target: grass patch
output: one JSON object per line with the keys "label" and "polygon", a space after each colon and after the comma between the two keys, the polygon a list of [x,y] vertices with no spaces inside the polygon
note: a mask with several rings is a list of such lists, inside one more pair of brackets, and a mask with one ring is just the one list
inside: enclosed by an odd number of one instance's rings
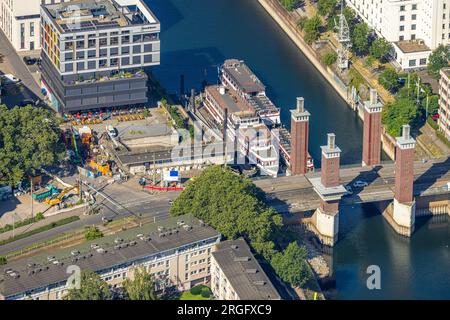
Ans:
{"label": "grass patch", "polygon": [[5,244],[19,240],[36,234],[47,231],[60,226],[76,221],[80,220],[81,219],[77,216],[74,216],[66,218],[60,220],[30,231],[0,241],[0,245],[5,245]]}
{"label": "grass patch", "polygon": [[211,300],[212,298],[212,294],[210,288],[204,285],[199,285],[194,287],[189,291],[183,292],[179,298],[179,300]]}

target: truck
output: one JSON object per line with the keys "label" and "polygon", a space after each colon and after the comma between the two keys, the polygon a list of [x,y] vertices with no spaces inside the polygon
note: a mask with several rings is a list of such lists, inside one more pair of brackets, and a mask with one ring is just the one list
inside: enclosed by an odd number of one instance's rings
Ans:
{"label": "truck", "polygon": [[32,194],[33,198],[38,201],[41,202],[50,197],[58,193],[59,193],[59,189],[55,186],[51,184],[47,184],[46,188],[40,190],[35,193]]}

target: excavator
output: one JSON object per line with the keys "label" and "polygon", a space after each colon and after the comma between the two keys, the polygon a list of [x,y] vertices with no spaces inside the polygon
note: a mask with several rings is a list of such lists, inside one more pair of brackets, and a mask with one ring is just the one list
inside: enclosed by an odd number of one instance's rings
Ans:
{"label": "excavator", "polygon": [[57,197],[52,198],[48,198],[44,201],[51,206],[53,206],[61,203],[64,196],[73,190],[77,193],[79,192],[78,187],[79,186],[75,186],[73,187],[69,187],[64,189]]}

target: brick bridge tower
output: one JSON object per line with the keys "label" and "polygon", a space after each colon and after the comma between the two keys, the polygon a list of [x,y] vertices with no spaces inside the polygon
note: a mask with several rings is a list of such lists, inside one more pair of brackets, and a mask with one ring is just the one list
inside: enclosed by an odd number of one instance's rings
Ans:
{"label": "brick bridge tower", "polygon": [[381,161],[381,114],[383,106],[378,100],[378,95],[376,90],[372,89],[370,91],[370,100],[364,103],[364,121],[363,144],[363,157],[362,166],[372,166],[379,165]]}
{"label": "brick bridge tower", "polygon": [[304,107],[304,98],[298,96],[297,101],[296,109],[291,110],[291,143],[290,166],[290,170],[292,175],[306,174],[307,172],[308,149],[309,121],[310,114]]}
{"label": "brick bridge tower", "polygon": [[322,243],[329,246],[333,246],[338,241],[339,215],[339,201],[346,191],[343,185],[340,184],[340,159],[341,151],[335,142],[335,134],[329,133],[327,139],[327,145],[321,147],[322,151],[322,161],[321,176],[316,178],[309,179],[315,190],[321,199],[321,205],[315,212],[312,218],[313,230],[318,236]]}
{"label": "brick bridge tower", "polygon": [[398,233],[409,237],[414,232],[415,216],[415,202],[413,194],[414,170],[414,166],[415,140],[411,137],[409,125],[404,125],[402,129],[402,136],[397,139],[396,144],[395,167],[395,193],[392,217],[395,223],[393,226]]}

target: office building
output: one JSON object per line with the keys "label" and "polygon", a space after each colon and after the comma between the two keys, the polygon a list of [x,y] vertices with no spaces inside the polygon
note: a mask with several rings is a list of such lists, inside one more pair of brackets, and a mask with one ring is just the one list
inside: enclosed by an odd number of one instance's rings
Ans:
{"label": "office building", "polygon": [[142,0],[77,0],[66,3],[41,5],[42,83],[42,90],[53,108],[60,113],[72,113],[92,109],[108,108],[135,105],[145,105],[147,101],[147,76],[143,69],[160,63],[160,23]]}
{"label": "office building", "polygon": [[439,114],[438,122],[439,128],[444,134],[447,139],[450,140],[450,68],[446,68],[441,70],[441,77],[439,83],[439,93],[440,97],[439,102],[439,110],[438,114]]}

